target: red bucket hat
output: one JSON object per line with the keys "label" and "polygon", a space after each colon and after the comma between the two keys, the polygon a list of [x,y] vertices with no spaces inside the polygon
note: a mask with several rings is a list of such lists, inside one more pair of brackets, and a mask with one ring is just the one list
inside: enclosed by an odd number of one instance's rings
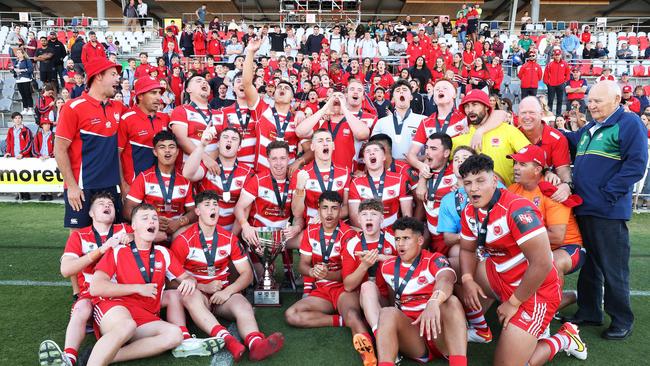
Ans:
{"label": "red bucket hat", "polygon": [[91,62],[84,64],[84,68],[86,72],[86,76],[87,84],[89,84],[93,77],[103,72],[104,71],[114,67],[116,68],[118,73],[121,74],[122,70],[122,66],[114,63],[104,58],[98,57],[92,59]]}
{"label": "red bucket hat", "polygon": [[154,79],[150,77],[141,77],[135,81],[134,85],[134,89],[135,95],[140,95],[155,89],[163,89],[161,86],[159,81]]}
{"label": "red bucket hat", "polygon": [[488,109],[488,113],[492,113],[492,107],[490,106],[489,97],[485,92],[479,89],[472,89],[464,96],[459,106],[459,110],[465,115],[464,109],[464,105],[471,102],[478,102],[484,104]]}

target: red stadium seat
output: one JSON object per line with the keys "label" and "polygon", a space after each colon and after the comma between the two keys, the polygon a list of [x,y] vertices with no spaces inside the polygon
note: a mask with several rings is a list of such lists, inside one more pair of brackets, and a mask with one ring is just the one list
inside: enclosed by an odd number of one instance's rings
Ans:
{"label": "red stadium seat", "polygon": [[582,62],[580,66],[580,71],[583,77],[584,76],[590,76],[592,75],[592,71],[591,67],[592,65],[588,62]]}
{"label": "red stadium seat", "polygon": [[594,76],[599,76],[601,75],[603,71],[603,67],[600,65],[598,66],[594,65],[592,69],[592,72]]}
{"label": "red stadium seat", "polygon": [[63,18],[60,17],[56,19],[56,26],[59,27],[63,27],[65,26],[65,22]]}
{"label": "red stadium seat", "polygon": [[579,25],[578,21],[571,21],[569,24],[569,29],[573,30],[575,29],[579,29]]}
{"label": "red stadium seat", "polygon": [[11,62],[9,54],[0,54],[0,70],[8,70],[11,63]]}
{"label": "red stadium seat", "polygon": [[639,77],[644,76],[646,76],[646,68],[644,65],[638,64],[640,65],[635,65],[633,68],[633,76]]}
{"label": "red stadium seat", "polygon": [[639,44],[638,39],[636,36],[629,36],[628,39],[628,44],[631,45],[637,45]]}
{"label": "red stadium seat", "polygon": [[645,95],[650,95],[650,85],[645,85],[643,88]]}

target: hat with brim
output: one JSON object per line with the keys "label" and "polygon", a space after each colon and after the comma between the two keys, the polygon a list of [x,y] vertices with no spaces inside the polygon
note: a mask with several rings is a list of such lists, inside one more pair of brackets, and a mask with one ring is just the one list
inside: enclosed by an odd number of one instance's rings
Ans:
{"label": "hat with brim", "polygon": [[134,91],[135,95],[140,95],[148,92],[153,90],[160,89],[162,92],[163,88],[159,81],[150,77],[141,77],[136,80],[134,84]]}
{"label": "hat with brim", "polygon": [[87,82],[89,85],[93,77],[111,68],[115,67],[120,75],[122,71],[122,66],[118,64],[112,62],[105,58],[98,57],[96,58],[92,58],[89,62],[84,64],[84,69],[86,70]]}

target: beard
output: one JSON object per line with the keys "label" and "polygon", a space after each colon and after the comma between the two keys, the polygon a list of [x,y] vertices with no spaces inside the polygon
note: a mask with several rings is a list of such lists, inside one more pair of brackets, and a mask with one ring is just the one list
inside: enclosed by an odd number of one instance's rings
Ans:
{"label": "beard", "polygon": [[467,117],[469,124],[474,125],[479,125],[482,123],[486,116],[486,111],[481,111],[483,112],[474,113],[470,113]]}

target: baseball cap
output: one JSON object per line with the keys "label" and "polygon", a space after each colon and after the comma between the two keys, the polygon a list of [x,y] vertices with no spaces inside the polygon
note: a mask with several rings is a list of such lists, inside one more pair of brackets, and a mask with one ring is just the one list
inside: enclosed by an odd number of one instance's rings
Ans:
{"label": "baseball cap", "polygon": [[535,162],[536,163],[543,167],[545,166],[545,152],[539,147],[535,145],[531,144],[520,149],[517,153],[508,155],[507,158],[514,160],[521,163]]}
{"label": "baseball cap", "polygon": [[632,87],[629,85],[625,85],[624,87],[623,85],[622,92],[625,93],[631,93],[632,91]]}
{"label": "baseball cap", "polygon": [[559,49],[554,49],[553,52],[553,56],[560,55],[562,55],[562,51]]}

